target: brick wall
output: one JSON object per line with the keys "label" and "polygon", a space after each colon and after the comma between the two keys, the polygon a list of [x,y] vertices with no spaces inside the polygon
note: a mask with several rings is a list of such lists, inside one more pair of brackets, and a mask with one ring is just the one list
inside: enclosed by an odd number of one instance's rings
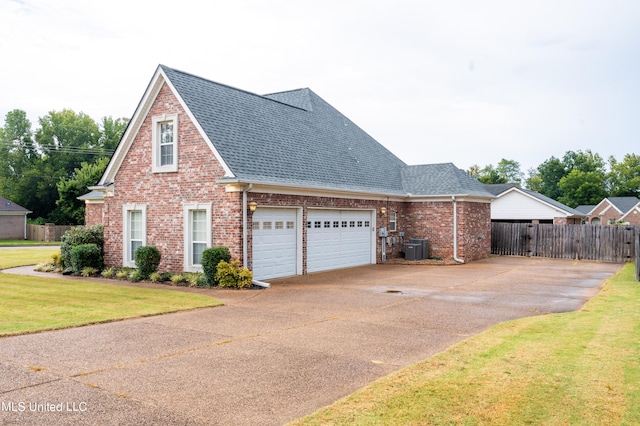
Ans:
{"label": "brick wall", "polygon": [[[453,202],[429,202],[407,203],[402,221],[404,224],[405,236],[412,238],[425,238],[429,240],[430,256],[445,259],[452,259],[454,255],[453,244]],[[466,261],[472,261],[490,256],[490,238],[491,234],[490,203],[457,202],[458,249],[457,256]]]}
{"label": "brick wall", "polygon": [[91,226],[98,225],[103,223],[103,203],[85,203],[85,226]]}
{"label": "brick wall", "polygon": [[608,225],[610,220],[618,220],[623,216],[617,209],[607,202],[601,205],[594,211],[589,215],[589,220],[592,224],[594,219],[599,219],[601,225]]}
{"label": "brick wall", "polygon": [[25,215],[23,214],[21,215],[4,215],[0,216],[0,239],[25,239]]}
{"label": "brick wall", "polygon": [[[214,183],[224,175],[223,169],[166,84],[160,91],[114,179],[114,197],[105,197],[104,212],[105,234],[105,264],[109,266],[122,266],[123,240],[123,205],[130,203],[147,205],[147,245],[157,246],[162,255],[160,271],[182,271],[184,254],[184,223],[183,204],[188,203],[203,203],[212,202],[212,244],[227,246],[234,258],[240,258],[242,254],[241,226],[242,222],[241,193],[229,193]],[[168,173],[152,173],[152,117],[164,114],[178,114],[178,172]]]}

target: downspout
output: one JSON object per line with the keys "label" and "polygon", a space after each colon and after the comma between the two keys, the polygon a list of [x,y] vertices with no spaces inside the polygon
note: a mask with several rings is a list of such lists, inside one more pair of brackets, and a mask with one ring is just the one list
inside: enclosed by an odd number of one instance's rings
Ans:
{"label": "downspout", "polygon": [[243,222],[243,267],[248,268],[248,250],[247,246],[248,242],[247,219],[248,219],[247,210],[247,193],[251,190],[253,185],[250,183],[247,188],[243,192],[242,204]]}
{"label": "downspout", "polygon": [[25,214],[24,217],[24,240],[27,240],[27,214]]}
{"label": "downspout", "polygon": [[[243,267],[248,268],[248,221],[247,208],[248,210],[247,201],[247,193],[252,190],[253,185],[250,183],[247,188],[243,192],[242,204],[243,216],[243,256]],[[265,288],[269,288],[271,284],[262,281],[252,280],[252,284]]]}
{"label": "downspout", "polygon": [[457,223],[457,202],[455,196],[452,196],[453,208],[453,260],[459,263],[464,263],[464,260],[460,259],[457,254],[458,249],[457,236],[457,232],[458,228]]}

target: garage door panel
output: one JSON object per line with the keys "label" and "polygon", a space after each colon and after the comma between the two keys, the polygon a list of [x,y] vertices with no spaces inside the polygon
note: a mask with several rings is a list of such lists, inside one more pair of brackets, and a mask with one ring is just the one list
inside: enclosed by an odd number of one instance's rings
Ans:
{"label": "garage door panel", "polygon": [[371,211],[323,210],[309,210],[307,224],[307,272],[313,272],[367,264],[371,263],[372,238],[371,217]]}
{"label": "garage door panel", "polygon": [[265,279],[295,275],[297,271],[297,248],[296,211],[292,209],[260,209],[253,213],[252,222],[252,244],[253,274],[256,279]]}

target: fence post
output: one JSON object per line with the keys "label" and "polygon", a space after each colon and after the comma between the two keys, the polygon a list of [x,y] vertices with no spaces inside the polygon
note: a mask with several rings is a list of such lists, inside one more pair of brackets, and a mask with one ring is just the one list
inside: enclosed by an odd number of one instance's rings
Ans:
{"label": "fence post", "polygon": [[635,275],[636,281],[640,281],[640,227],[635,227],[635,266],[636,273]]}

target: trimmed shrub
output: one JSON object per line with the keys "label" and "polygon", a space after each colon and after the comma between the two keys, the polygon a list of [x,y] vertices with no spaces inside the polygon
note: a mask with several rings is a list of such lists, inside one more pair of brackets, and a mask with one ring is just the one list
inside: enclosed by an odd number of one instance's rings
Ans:
{"label": "trimmed shrub", "polygon": [[90,267],[98,270],[102,269],[103,261],[102,250],[95,244],[81,244],[71,248],[71,264],[72,270],[76,273],[81,273],[84,268]]}
{"label": "trimmed shrub", "polygon": [[61,251],[60,255],[63,268],[73,268],[71,252],[74,247],[84,244],[95,244],[99,249],[102,257],[104,242],[104,229],[103,225],[97,225],[93,226],[77,226],[65,232],[61,239]]}
{"label": "trimmed shrub", "polygon": [[216,279],[217,267],[221,261],[228,262],[231,260],[231,256],[227,247],[219,246],[213,247],[204,250],[202,254],[202,258],[201,262],[207,285],[212,286],[218,284]]}
{"label": "trimmed shrub", "polygon": [[160,263],[161,257],[160,251],[155,246],[141,246],[136,249],[134,256],[135,263],[140,273],[141,279],[146,279],[153,273],[158,271],[158,267]]}
{"label": "trimmed shrub", "polygon": [[218,263],[216,275],[216,279],[219,286],[223,287],[238,288],[243,288],[251,286],[252,282],[252,272],[246,268],[240,266],[240,261],[236,260],[229,263],[223,260]]}

